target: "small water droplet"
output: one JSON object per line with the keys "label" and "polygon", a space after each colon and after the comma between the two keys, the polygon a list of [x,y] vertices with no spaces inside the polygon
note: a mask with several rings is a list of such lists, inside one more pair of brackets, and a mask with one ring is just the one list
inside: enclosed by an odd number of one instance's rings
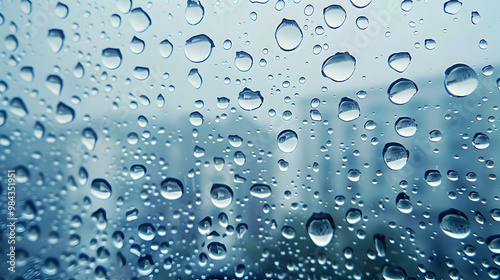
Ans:
{"label": "small water droplet", "polygon": [[138,54],[142,53],[145,47],[145,42],[139,38],[135,36],[134,36],[131,41],[130,45],[130,49],[134,54]]}
{"label": "small water droplet", "polygon": [[138,180],[145,176],[147,170],[145,166],[140,164],[135,164],[131,166],[130,171],[130,175],[133,180]]}
{"label": "small water droplet", "polygon": [[480,133],[476,133],[473,138],[472,143],[475,148],[479,150],[482,150],[488,148],[490,144],[490,140],[489,138],[486,134]]}
{"label": "small water droplet", "polygon": [[480,14],[476,11],[473,11],[471,14],[471,22],[475,25],[476,25],[480,22],[481,18]]}
{"label": "small water droplet", "polygon": [[173,46],[171,42],[169,40],[165,39],[159,45],[159,49],[160,53],[163,58],[169,58],[171,55],[173,51]]}
{"label": "small water droplet", "polygon": [[342,82],[347,80],[351,77],[355,70],[356,64],[356,59],[347,52],[339,52],[325,60],[322,66],[322,72],[323,76],[337,82]]}
{"label": "small water droplet", "polygon": [[102,62],[105,67],[112,70],[117,68],[121,65],[122,59],[122,55],[119,49],[115,48],[107,48],[102,51]]}
{"label": "small water droplet", "polygon": [[346,97],[343,97],[339,103],[338,108],[338,117],[343,121],[347,122],[352,121],[356,119],[360,116],[360,109],[359,105],[356,101]]}
{"label": "small water droplet", "polygon": [[407,68],[409,65],[411,61],[411,55],[407,52],[397,52],[399,53],[394,53],[389,56],[388,61],[389,66],[394,70],[400,73],[404,72]]}
{"label": "small water droplet", "polygon": [[84,76],[85,72],[83,66],[80,62],[78,62],[73,71],[73,75],[77,78],[80,79]]}
{"label": "small water droplet", "polygon": [[247,111],[251,111],[260,108],[263,103],[264,99],[262,95],[261,96],[260,91],[253,91],[249,88],[245,88],[239,93],[238,98],[238,102],[241,108]]}
{"label": "small water droplet", "polygon": [[287,239],[290,240],[295,238],[296,233],[294,228],[290,226],[283,226],[281,232],[282,236]]}
{"label": "small water droplet", "polygon": [[401,4],[401,9],[406,12],[412,11],[411,10],[413,6],[413,1],[411,0],[404,0]]}
{"label": "small water droplet", "polygon": [[298,143],[298,137],[296,133],[292,130],[284,130],[278,134],[277,140],[278,146],[281,151],[288,153],[290,153],[294,151]]}
{"label": "small water droplet", "polygon": [[209,58],[213,47],[215,46],[212,40],[208,36],[201,34],[192,37],[186,41],[185,48],[184,47],[185,54],[188,59],[193,62],[198,63],[202,62]]}
{"label": "small water droplet", "polygon": [[60,96],[63,86],[63,81],[59,76],[55,75],[49,75],[46,80],[46,82],[45,84],[48,90],[57,96]]}
{"label": "small water droplet", "polygon": [[18,45],[18,41],[16,36],[12,34],[5,37],[7,38],[4,39],[4,43],[7,50],[11,51],[15,51],[17,49]]}
{"label": "small water droplet", "polygon": [[368,28],[369,22],[368,18],[364,16],[361,16],[356,19],[356,25],[359,29],[364,30],[367,28]]}
{"label": "small water droplet", "polygon": [[10,102],[10,107],[11,113],[15,115],[20,117],[24,117],[27,116],[28,112],[28,111],[22,99],[17,97],[14,97]]}
{"label": "small water droplet", "polygon": [[276,29],[275,34],[275,38],[279,47],[285,51],[291,51],[295,49],[299,46],[303,39],[303,35],[302,31],[295,20],[287,19],[284,18],[281,22]]}
{"label": "small water droplet", "polygon": [[405,271],[402,267],[388,264],[387,264],[383,266],[382,271],[382,277],[386,280],[405,280],[407,279],[407,275]]}
{"label": "small water droplet", "polygon": [[404,193],[402,192],[398,194],[398,195],[396,198],[396,205],[399,211],[405,214],[408,214],[412,212],[413,208],[413,206],[410,200],[410,197]]}
{"label": "small water droplet", "polygon": [[228,186],[223,184],[213,184],[213,185],[210,192],[211,198],[211,200],[214,205],[215,206],[219,208],[224,208],[230,205],[233,199],[233,193],[232,189]]}
{"label": "small water droplet", "polygon": [[144,224],[139,225],[138,230],[138,234],[141,239],[145,241],[150,241],[154,239],[156,235],[156,230],[154,226],[152,224],[148,223],[144,223]]}
{"label": "small water droplet", "polygon": [[387,92],[390,100],[393,104],[401,105],[405,104],[410,101],[413,96],[418,92],[418,88],[416,84],[412,81],[404,78],[400,78],[392,83],[389,87]]}
{"label": "small water droplet", "polygon": [[263,199],[271,196],[272,193],[270,188],[269,185],[263,184],[254,184],[250,189],[250,194],[255,197],[258,198]]}
{"label": "small water droplet", "polygon": [[67,5],[63,3],[59,2],[58,2],[54,10],[57,17],[58,17],[62,19],[66,18],[68,14],[69,10]]}
{"label": "small water droplet", "polygon": [[92,128],[85,128],[82,132],[82,136],[81,140],[84,145],[89,151],[93,151],[95,147],[97,140],[97,136],[95,132]]}
{"label": "small water droplet", "polygon": [[[500,254],[500,235],[494,235],[487,238],[486,242],[489,250],[495,254]],[[493,277],[492,279],[494,279]]]}
{"label": "small water droplet", "polygon": [[388,143],[384,146],[383,153],[383,157],[384,161],[389,168],[393,170],[400,170],[405,166],[407,161],[409,157],[409,151],[402,145],[398,143],[392,142]]}
{"label": "small water droplet", "polygon": [[464,64],[456,64],[446,69],[445,74],[445,87],[448,93],[453,96],[458,97],[462,97],[467,96],[473,92],[477,88],[478,84],[478,80],[477,75],[474,70],[470,67]]}
{"label": "small water droplet", "polygon": [[325,8],[324,8],[323,12],[323,16],[326,23],[330,28],[334,29],[338,28],[343,25],[345,21],[347,16],[346,12],[342,6],[338,5],[332,5]]}
{"label": "small water droplet", "polygon": [[457,14],[460,10],[462,6],[462,2],[455,0],[452,0],[445,2],[443,8],[446,14],[454,15]]}
{"label": "small water droplet", "polygon": [[48,43],[51,49],[54,53],[58,53],[62,48],[65,38],[65,36],[62,30],[58,29],[50,29],[48,33]]}
{"label": "small water droplet", "polygon": [[138,32],[143,32],[148,29],[148,28],[151,24],[151,20],[148,14],[141,8],[136,8],[131,11],[130,18],[130,23],[133,29]]}
{"label": "small water droplet", "polygon": [[332,239],[334,235],[335,226],[333,219],[330,214],[321,212],[319,213],[313,213],[307,222],[306,227],[308,233],[313,243],[320,247],[325,247],[329,244]]}
{"label": "small water droplet", "polygon": [[353,208],[350,208],[346,213],[346,220],[350,225],[358,223],[361,219],[362,218],[362,214],[361,210]]}
{"label": "small water droplet", "polygon": [[75,116],[75,112],[72,108],[61,102],[59,102],[57,106],[56,113],[56,119],[58,123],[63,124],[67,124],[73,121]]}
{"label": "small water droplet", "polygon": [[182,182],[177,179],[173,178],[166,178],[161,184],[160,192],[163,197],[169,200],[175,200],[180,198],[183,194],[184,190]]}
{"label": "small water droplet", "polygon": [[91,188],[90,190],[93,195],[98,198],[101,199],[105,200],[110,198],[112,194],[112,189],[110,185],[107,180],[103,179],[94,179],[91,184]]}
{"label": "small water droplet", "polygon": [[194,112],[192,112],[189,117],[190,121],[190,123],[194,126],[200,126],[202,125],[204,121],[203,116],[202,114],[196,111]]}
{"label": "small water droplet", "polygon": [[351,2],[355,7],[359,8],[363,8],[367,6],[371,3],[372,0],[351,0]]}
{"label": "small water droplet", "polygon": [[239,70],[243,72],[250,70],[253,64],[253,59],[251,55],[246,52],[242,51],[240,51],[236,53],[236,56],[234,60],[235,65],[237,68]]}
{"label": "small water droplet", "polygon": [[31,82],[33,80],[34,76],[33,67],[29,66],[24,66],[26,67],[22,67],[20,71],[20,75],[21,79],[22,79],[27,82]]}
{"label": "small water droplet", "polygon": [[414,135],[416,133],[417,129],[417,125],[414,119],[407,117],[401,117],[396,121],[395,125],[395,129],[398,134],[403,137],[410,137]]}
{"label": "small water droplet", "polygon": [[187,6],[185,12],[185,17],[187,22],[191,25],[196,25],[201,22],[204,16],[204,8],[201,4],[199,0],[188,0],[187,2]]}
{"label": "small water droplet", "polygon": [[211,242],[207,247],[209,257],[214,260],[221,260],[225,258],[227,254],[227,250],[225,245],[221,243],[217,242]]}
{"label": "small water droplet", "polygon": [[199,73],[197,68],[192,68],[194,69],[191,69],[187,77],[188,80],[191,85],[197,89],[198,89],[202,86],[203,80],[200,74]]}

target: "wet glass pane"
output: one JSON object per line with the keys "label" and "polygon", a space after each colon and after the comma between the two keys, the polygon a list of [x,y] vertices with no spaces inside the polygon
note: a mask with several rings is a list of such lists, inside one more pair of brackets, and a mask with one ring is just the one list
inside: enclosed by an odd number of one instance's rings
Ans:
{"label": "wet glass pane", "polygon": [[369,279],[386,280],[419,279],[500,279],[500,190],[495,162],[500,157],[498,127],[500,92],[499,27],[499,1],[357,0],[332,2],[293,0],[171,0],[157,1],[123,0],[98,1],[6,0],[0,2],[0,132],[0,259],[1,279]]}

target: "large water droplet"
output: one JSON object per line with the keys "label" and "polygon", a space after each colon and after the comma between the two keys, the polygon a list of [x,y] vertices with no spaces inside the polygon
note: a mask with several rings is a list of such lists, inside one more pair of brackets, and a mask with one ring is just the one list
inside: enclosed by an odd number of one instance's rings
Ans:
{"label": "large water droplet", "polygon": [[153,240],[156,235],[156,230],[154,226],[152,224],[148,223],[144,223],[144,224],[139,225],[138,230],[138,234],[141,239],[145,241],[149,241]]}
{"label": "large water droplet", "polygon": [[372,0],[351,0],[351,2],[355,7],[359,8],[363,8],[367,6],[371,3]]}
{"label": "large water droplet", "polygon": [[103,200],[108,199],[111,197],[112,193],[112,189],[110,185],[107,180],[103,179],[94,179],[91,184],[91,193],[96,197]]}
{"label": "large water droplet", "polygon": [[388,143],[384,146],[383,153],[383,157],[384,161],[389,168],[393,170],[400,170],[405,166],[407,161],[409,157],[409,151],[402,145],[398,143],[392,142]]}
{"label": "large water droplet", "polygon": [[427,170],[425,173],[424,178],[426,182],[429,186],[434,187],[438,186],[441,184],[441,180],[442,176],[439,170]]}
{"label": "large water droplet", "polygon": [[388,264],[385,264],[382,270],[382,277],[386,280],[405,280],[407,279],[407,275],[405,271],[402,267],[397,266]]}
{"label": "large water droplet", "polygon": [[410,197],[404,193],[402,192],[398,194],[398,195],[396,198],[396,205],[399,211],[403,213],[408,214],[412,212],[413,208],[413,206],[410,200]]}
{"label": "large water droplet", "polygon": [[95,147],[97,140],[97,136],[95,132],[92,128],[85,128],[82,132],[82,136],[81,140],[84,145],[89,151],[93,151]]}
{"label": "large water droplet", "polygon": [[55,75],[49,75],[46,80],[46,84],[45,84],[48,90],[57,96],[59,96],[61,93],[63,85],[63,81],[59,76]]}
{"label": "large water droplet", "polygon": [[4,39],[4,43],[7,50],[11,51],[15,51],[17,49],[18,45],[18,41],[16,36],[12,34],[5,37],[7,38]]}
{"label": "large water droplet", "polygon": [[130,0],[116,0],[116,6],[119,12],[120,11],[122,13],[128,13],[130,10],[132,6],[132,1]]}
{"label": "large water droplet", "polygon": [[477,88],[478,82],[477,74],[475,72],[472,68],[464,64],[456,64],[446,69],[445,74],[445,87],[448,93],[453,96],[458,97],[462,97],[466,96],[470,94]]}
{"label": "large water droplet", "polygon": [[115,48],[107,48],[102,51],[102,62],[105,67],[112,70],[117,68],[121,65],[122,59],[122,55],[119,49]]}
{"label": "large water droplet", "polygon": [[167,178],[161,183],[161,187],[160,192],[163,197],[170,200],[175,200],[179,198],[183,195],[184,190],[183,185],[178,179],[172,178]]}
{"label": "large water droplet", "polygon": [[454,15],[457,14],[460,10],[462,6],[462,2],[455,0],[452,0],[445,2],[443,8],[446,14]]}
{"label": "large water droplet", "polygon": [[197,68],[194,68],[190,70],[190,71],[187,78],[190,84],[197,89],[199,89],[201,86],[203,82],[203,80],[200,74],[199,73]]}
{"label": "large water droplet", "polygon": [[208,36],[201,34],[192,37],[186,41],[185,48],[184,47],[185,54],[188,59],[193,62],[198,63],[205,61],[210,55],[214,46],[215,46],[212,40]]}
{"label": "large water droplet", "polygon": [[59,102],[57,106],[56,113],[56,119],[58,123],[63,124],[67,124],[73,121],[75,116],[75,112],[72,108],[61,102]]}
{"label": "large water droplet", "polygon": [[236,53],[236,56],[234,62],[237,69],[243,72],[250,70],[253,64],[253,59],[251,55],[246,52],[242,51],[240,51]]}
{"label": "large water droplet", "polygon": [[160,43],[159,48],[160,53],[163,58],[169,58],[173,51],[173,46],[171,42],[169,40],[165,39]]}
{"label": "large water droplet", "polygon": [[410,101],[413,96],[418,92],[418,88],[416,84],[412,81],[404,78],[400,78],[392,83],[389,87],[387,92],[391,102],[398,105],[402,105]]}
{"label": "large water droplet", "polygon": [[28,111],[22,99],[17,97],[14,97],[10,102],[10,107],[11,113],[17,116],[21,117],[25,117],[28,113]]}
{"label": "large water droplet", "polygon": [[339,119],[340,119],[346,122],[351,121],[357,119],[360,115],[360,109],[358,104],[356,101],[346,97],[343,97],[340,102],[338,108],[339,113],[338,114]]}
{"label": "large water droplet", "polygon": [[250,194],[255,197],[258,198],[263,199],[268,197],[272,195],[271,188],[270,189],[269,185],[263,184],[254,184],[250,189]]}
{"label": "large water droplet", "polygon": [[452,208],[443,212],[439,216],[439,221],[441,230],[447,235],[453,238],[458,239],[463,239],[467,237],[470,233],[470,224],[465,214],[458,210]]}
{"label": "large water droplet", "polygon": [[204,121],[203,116],[202,114],[196,111],[194,112],[192,112],[189,117],[190,121],[190,123],[194,126],[200,126],[202,125]]}
{"label": "large water droplet", "polygon": [[332,5],[325,8],[324,8],[323,12],[323,16],[326,23],[329,27],[335,29],[340,27],[345,22],[346,18],[346,12],[342,6],[338,5]]}
{"label": "large water droplet", "polygon": [[133,180],[138,180],[142,178],[146,174],[147,170],[145,166],[140,164],[135,164],[131,166],[130,171],[130,175]]}
{"label": "large water droplet", "polygon": [[76,78],[80,79],[84,76],[85,72],[85,71],[82,64],[79,62],[78,62],[73,71],[73,74]]}
{"label": "large water droplet", "polygon": [[480,14],[478,13],[480,12],[474,11],[471,14],[471,22],[475,25],[476,25],[480,22],[481,18]]}
{"label": "large water droplet", "polygon": [[403,137],[410,137],[414,135],[416,133],[417,129],[417,125],[414,119],[407,117],[401,117],[396,121],[395,125],[395,129],[398,134]]}
{"label": "large water droplet", "polygon": [[347,52],[339,52],[325,60],[322,66],[322,72],[323,76],[337,82],[342,82],[347,80],[351,77],[355,70],[356,64],[356,59]]}
{"label": "large water droplet", "polygon": [[221,260],[225,258],[227,254],[227,250],[224,244],[217,242],[211,242],[207,247],[209,257],[214,260]]}
{"label": "large water droplet", "polygon": [[69,10],[67,5],[60,2],[58,2],[54,10],[56,16],[62,19],[66,18],[68,14]]}
{"label": "large water droplet", "polygon": [[25,81],[30,82],[33,80],[34,76],[34,74],[33,67],[29,66],[24,66],[26,67],[22,67],[20,71],[20,77]]}
{"label": "large water droplet", "polygon": [[51,49],[54,53],[58,53],[61,49],[63,45],[65,37],[65,36],[62,30],[58,29],[50,29],[48,33],[48,43]]}
{"label": "large water droplet", "polygon": [[[495,254],[500,254],[500,235],[494,235],[487,238],[486,241],[488,249]],[[492,279],[494,279],[493,277]]]}
{"label": "large water droplet", "polygon": [[148,14],[141,8],[136,8],[131,11],[130,18],[130,23],[133,29],[138,32],[143,32],[148,29],[148,28],[151,24],[151,20]]}
{"label": "large water droplet", "polygon": [[334,235],[334,231],[335,227],[333,219],[330,214],[321,212],[319,213],[313,213],[309,220],[307,221],[306,228],[310,238],[316,245],[320,247],[324,247],[328,245],[332,239]]}
{"label": "large water droplet", "polygon": [[490,144],[490,140],[488,136],[486,134],[480,133],[476,133],[473,138],[472,141],[473,146],[477,149],[480,150],[488,148]]}
{"label": "large water droplet", "polygon": [[404,72],[407,68],[409,65],[411,61],[411,55],[407,52],[397,52],[399,53],[394,53],[389,56],[388,61],[389,66],[394,70],[400,73]]}
{"label": "large water droplet", "polygon": [[264,99],[262,95],[261,96],[260,91],[252,91],[252,90],[248,88],[244,88],[239,94],[238,98],[238,102],[241,108],[247,111],[250,111],[258,109],[262,104]]}
{"label": "large water droplet", "polygon": [[299,46],[303,39],[303,35],[302,31],[299,26],[295,20],[286,19],[284,18],[277,28],[275,32],[275,38],[280,48],[285,51],[291,51],[295,49]]}
{"label": "large water droplet", "polygon": [[135,67],[132,73],[133,77],[139,80],[144,80],[148,78],[150,73],[149,70],[150,69],[146,67],[141,67],[139,66]]}
{"label": "large water droplet", "polygon": [[290,153],[290,152],[294,151],[298,143],[298,137],[296,133],[292,130],[283,130],[285,131],[280,132],[277,138],[277,141],[279,149],[284,152]]}
{"label": "large water droplet", "polygon": [[361,210],[352,208],[346,212],[346,220],[350,225],[358,223],[361,219],[362,218],[362,214]]}
{"label": "large water droplet", "polygon": [[229,186],[222,184],[213,184],[213,185],[210,192],[211,198],[212,203],[217,207],[220,208],[224,208],[226,207],[232,202],[233,198],[233,192]]}
{"label": "large water droplet", "polygon": [[201,4],[199,0],[188,0],[187,2],[187,6],[185,12],[185,17],[187,22],[191,25],[195,25],[201,22],[204,16],[204,8]]}
{"label": "large water droplet", "polygon": [[201,234],[205,235],[209,234],[210,231],[212,226],[212,222],[211,218],[207,216],[208,217],[206,217],[198,223],[198,230]]}
{"label": "large water droplet", "polygon": [[134,36],[131,41],[130,45],[130,49],[134,54],[138,54],[142,53],[145,47],[145,42],[139,38],[135,36]]}

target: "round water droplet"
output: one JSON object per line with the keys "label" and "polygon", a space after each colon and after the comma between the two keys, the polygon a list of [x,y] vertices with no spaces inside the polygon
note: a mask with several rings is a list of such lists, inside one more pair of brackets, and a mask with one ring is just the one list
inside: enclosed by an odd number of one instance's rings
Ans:
{"label": "round water droplet", "polygon": [[94,130],[90,128],[85,128],[82,132],[82,136],[81,140],[83,144],[89,151],[93,151],[95,147],[97,140],[97,136]]}
{"label": "round water droplet", "polygon": [[139,275],[144,276],[150,275],[153,271],[155,267],[155,263],[152,258],[151,256],[147,255],[139,258],[137,262],[137,270],[139,274]]}
{"label": "round water droplet", "polygon": [[152,224],[148,223],[144,223],[144,224],[139,225],[138,230],[138,234],[141,239],[145,241],[149,241],[153,240],[156,235],[156,230],[154,226]]}
{"label": "round water droplet", "polygon": [[488,249],[492,252],[496,254],[500,254],[500,235],[494,235],[489,237],[488,237],[486,241],[487,243]]}
{"label": "round water droplet", "polygon": [[212,40],[208,36],[201,34],[192,37],[186,41],[185,48],[184,47],[185,54],[188,59],[193,62],[198,63],[205,61],[210,55],[214,46],[215,46]]}
{"label": "round water droplet", "polygon": [[236,56],[234,62],[237,69],[243,72],[250,70],[253,64],[253,59],[251,55],[243,51],[240,51],[236,53]]}
{"label": "round water droplet", "polygon": [[325,60],[322,66],[322,75],[334,81],[338,82],[342,82],[347,80],[351,77],[355,70],[356,64],[356,59],[347,52],[339,52]]}
{"label": "round water droplet", "polygon": [[481,18],[480,14],[476,11],[473,11],[471,14],[471,22],[475,25],[476,25],[480,22]]}
{"label": "round water droplet", "polygon": [[385,264],[382,270],[382,277],[386,280],[405,280],[407,279],[407,275],[404,269],[401,267],[393,265]]}
{"label": "round water droplet", "polygon": [[102,62],[105,67],[112,70],[117,68],[121,65],[122,59],[122,55],[119,49],[113,48],[107,48],[102,51]]}
{"label": "round water droplet", "polygon": [[413,96],[418,92],[418,88],[416,84],[412,81],[404,78],[400,78],[392,83],[389,87],[387,92],[390,100],[393,104],[401,105],[405,104],[410,101]]}
{"label": "round water droplet", "polygon": [[431,142],[437,142],[441,140],[442,138],[442,133],[438,130],[432,130],[429,134],[429,136],[428,137]]}
{"label": "round water droplet", "polygon": [[414,119],[407,117],[401,117],[396,121],[395,125],[395,129],[398,134],[403,137],[410,137],[414,135],[416,133],[417,129],[417,125]]}
{"label": "round water droplet", "polygon": [[150,69],[146,67],[141,67],[139,66],[135,67],[132,73],[133,77],[139,80],[144,80],[148,78],[150,73],[149,70]]}
{"label": "round water droplet", "polygon": [[295,49],[299,46],[303,39],[303,35],[302,31],[295,20],[285,19],[285,17],[276,29],[275,34],[275,38],[278,45],[282,50],[287,51],[291,51]]}
{"label": "round water droplet", "polygon": [[217,207],[220,208],[224,208],[230,205],[233,199],[233,192],[229,186],[222,184],[213,184],[213,185],[210,192],[211,198],[212,203]]}
{"label": "round water droplet", "polygon": [[351,2],[355,7],[359,8],[363,8],[367,6],[371,3],[372,0],[351,0]]}
{"label": "round water droplet", "polygon": [[361,219],[362,218],[362,214],[361,210],[352,208],[348,210],[346,214],[346,220],[350,225],[358,223]]}
{"label": "round water droplet", "polygon": [[335,29],[340,27],[345,22],[347,14],[343,7],[339,5],[332,5],[325,8],[324,8],[323,12],[323,16],[326,23],[329,27]]}
{"label": "round water droplet", "polygon": [[477,74],[475,72],[472,68],[464,64],[456,64],[446,69],[445,74],[445,87],[448,93],[453,96],[458,97],[462,97],[467,96],[473,92],[477,88],[478,82]]}
{"label": "round water droplet", "polygon": [[24,117],[27,116],[28,112],[28,111],[22,99],[17,97],[15,97],[10,101],[10,105],[11,113],[15,115],[20,117]]}
{"label": "round water droplet", "polygon": [[408,12],[412,9],[413,5],[413,1],[411,0],[404,0],[401,4],[401,8],[403,11]]}
{"label": "round water droplet", "polygon": [[357,169],[350,169],[348,172],[347,177],[350,181],[355,182],[359,181],[359,180],[361,176],[361,172]]}
{"label": "round water droplet", "polygon": [[27,66],[26,67],[22,67],[20,71],[20,76],[23,80],[27,82],[31,82],[33,80],[34,76],[33,67]]}
{"label": "round water droplet", "polygon": [[288,162],[283,159],[280,159],[278,162],[279,169],[284,172],[288,170],[289,164]]}
{"label": "round water droplet", "polygon": [[61,102],[59,102],[57,106],[56,113],[56,119],[58,123],[63,124],[67,124],[73,121],[75,116],[75,114],[74,110],[70,107]]}
{"label": "round water droplet", "polygon": [[63,81],[59,76],[55,75],[49,75],[46,80],[46,82],[45,84],[48,90],[54,94],[54,95],[59,96],[61,93],[63,85]]}
{"label": "round water droplet", "polygon": [[472,143],[475,148],[479,150],[485,149],[489,147],[490,143],[490,139],[489,138],[486,134],[480,133],[476,133],[473,138]]}
{"label": "round water droplet", "polygon": [[129,19],[130,17],[130,23],[133,29],[138,32],[143,32],[148,29],[148,28],[151,24],[151,20],[148,14],[141,8],[136,8],[132,10]]}
{"label": "round water droplet", "polygon": [[428,50],[432,50],[435,49],[436,45],[436,41],[432,39],[426,39],[425,42],[425,46]]}
{"label": "round water droplet", "polygon": [[360,110],[359,105],[356,101],[346,97],[343,97],[340,102],[338,108],[339,113],[338,114],[339,119],[346,122],[352,121],[356,119],[360,116]]}
{"label": "round water droplet", "polygon": [[46,275],[51,276],[53,276],[57,274],[59,270],[59,262],[54,258],[50,257],[48,258],[47,258],[41,267],[42,272]]}
{"label": "round water droplet", "polygon": [[30,173],[26,167],[22,166],[18,166],[14,168],[16,175],[15,174],[16,182],[19,183],[27,183],[30,177]]}
{"label": "round water droplet", "polygon": [[277,138],[277,141],[279,149],[284,152],[290,153],[295,150],[296,147],[298,143],[298,137],[296,133],[292,130],[283,130],[285,131],[280,132]]}
{"label": "round water droplet", "polygon": [[369,22],[368,18],[364,16],[361,16],[356,19],[356,25],[359,29],[364,30],[368,27],[369,23]]}
{"label": "round water droplet", "polygon": [[203,115],[200,113],[196,111],[194,112],[192,112],[189,117],[190,121],[190,123],[194,126],[201,126],[203,123],[204,122]]}
{"label": "round water droplet", "polygon": [[334,235],[334,231],[335,227],[333,219],[330,214],[321,212],[319,213],[313,213],[307,222],[306,227],[308,233],[313,243],[320,247],[325,247],[329,244],[332,239]]}
{"label": "round water droplet", "polygon": [[455,0],[451,0],[444,3],[444,5],[443,10],[444,8],[445,13],[452,15],[453,15],[457,14],[460,10],[462,6],[462,2]]}
{"label": "round water droplet", "polygon": [[435,187],[440,185],[442,176],[439,170],[427,170],[425,173],[425,180],[428,185],[432,187]]}
{"label": "round water droplet", "polygon": [[171,55],[173,51],[173,46],[171,42],[169,40],[165,39],[159,45],[159,49],[160,53],[163,58],[169,58]]}
{"label": "round water droplet", "polygon": [[170,200],[175,200],[179,198],[183,195],[184,190],[183,188],[183,184],[178,179],[172,178],[166,178],[161,184],[160,192],[163,197]]}
{"label": "round water droplet", "polygon": [[264,184],[254,184],[250,189],[250,194],[255,197],[258,198],[263,199],[271,196],[272,192],[271,193],[271,189],[268,185]]}
{"label": "round water droplet", "polygon": [[399,211],[405,214],[408,214],[412,212],[413,208],[413,206],[410,200],[410,198],[409,196],[402,192],[396,197],[396,205]]}
{"label": "round water droplet", "polygon": [[85,71],[82,64],[79,62],[78,62],[73,71],[73,74],[76,78],[80,79],[84,76],[85,72]]}
{"label": "round water droplet", "polygon": [[295,238],[296,233],[294,228],[290,226],[283,226],[281,232],[282,236],[287,239],[290,240]]}
{"label": "round water droplet", "polygon": [[133,180],[138,180],[143,177],[144,177],[147,171],[145,166],[139,164],[135,164],[131,166],[130,171],[130,175]]}
{"label": "round water droplet", "polygon": [[12,34],[10,35],[9,35],[4,39],[4,43],[7,50],[11,51],[15,51],[17,49],[18,45],[18,41],[16,36]]}
{"label": "round water droplet", "polygon": [[[307,16],[311,16],[314,12],[314,6],[310,4],[309,4],[305,6],[304,10],[304,14]],[[285,2],[281,0],[279,0],[283,2],[283,9],[284,7]]]}
{"label": "round water droplet", "polygon": [[199,0],[188,0],[187,2],[187,6],[185,12],[185,17],[187,22],[191,25],[195,25],[201,22],[204,16],[204,8],[201,4]]}
{"label": "round water droplet", "polygon": [[103,179],[94,179],[91,184],[91,193],[96,197],[103,200],[108,199],[111,197],[112,193],[112,189],[110,185],[107,180]]}
{"label": "round water droplet", "polygon": [[145,47],[145,42],[137,37],[135,36],[134,36],[131,41],[130,45],[130,49],[134,54],[138,54],[142,53]]}
{"label": "round water droplet", "polygon": [[54,10],[56,16],[62,19],[66,18],[68,14],[69,11],[68,6],[60,2],[58,2]]}
{"label": "round water droplet", "polygon": [[400,170],[405,166],[407,161],[409,157],[409,151],[402,145],[398,143],[392,142],[388,143],[384,146],[383,153],[383,157],[384,161],[389,168],[393,170]]}
{"label": "round water droplet", "polygon": [[132,6],[132,1],[130,0],[117,0],[116,2],[116,6],[119,12],[120,11],[122,13],[128,13],[130,10]]}
{"label": "round water droplet", "polygon": [[248,88],[244,88],[239,94],[238,98],[238,102],[241,108],[247,111],[250,111],[258,109],[262,104],[264,99],[262,95],[261,96],[260,91],[252,91],[252,90]]}
{"label": "round water droplet", "polygon": [[199,89],[201,86],[203,82],[203,80],[200,74],[199,73],[197,68],[194,68],[190,70],[190,71],[187,78],[190,84],[197,89]]}
{"label": "round water droplet", "polygon": [[51,49],[54,53],[58,53],[62,48],[64,42],[65,36],[62,30],[58,29],[50,29],[48,33],[48,43]]}
{"label": "round water droplet", "polygon": [[394,53],[389,56],[388,61],[389,66],[394,70],[400,73],[404,72],[407,68],[409,65],[411,61],[411,55],[407,52],[397,52],[399,53]]}
{"label": "round water droplet", "polygon": [[214,260],[221,260],[225,258],[227,254],[227,250],[224,244],[217,242],[211,242],[207,247],[209,257]]}
{"label": "round water droplet", "polygon": [[470,224],[465,214],[458,210],[452,208],[443,212],[439,216],[439,221],[441,230],[447,235],[453,238],[458,239],[463,239],[467,237],[470,233]]}

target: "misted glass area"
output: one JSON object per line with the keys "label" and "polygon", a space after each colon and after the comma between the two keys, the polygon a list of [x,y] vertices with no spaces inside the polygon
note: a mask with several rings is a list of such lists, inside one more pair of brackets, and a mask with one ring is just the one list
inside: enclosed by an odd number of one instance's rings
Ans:
{"label": "misted glass area", "polygon": [[498,130],[500,94],[500,2],[492,0],[343,0],[333,1],[277,0],[60,0],[0,0],[0,219],[1,279],[364,279],[369,280],[500,279],[500,188],[497,181],[500,136]]}

